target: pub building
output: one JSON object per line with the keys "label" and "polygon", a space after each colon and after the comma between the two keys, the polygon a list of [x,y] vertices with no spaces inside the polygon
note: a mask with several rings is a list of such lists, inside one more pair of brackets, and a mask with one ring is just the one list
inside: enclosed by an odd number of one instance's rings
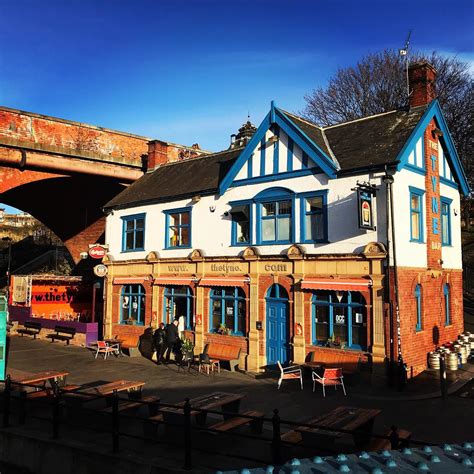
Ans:
{"label": "pub building", "polygon": [[227,150],[171,163],[167,143],[156,140],[149,143],[148,172],[106,205],[106,242],[110,249],[103,261],[107,266],[104,334],[108,336],[141,335],[145,329],[184,315],[187,335],[195,341],[197,354],[207,343],[216,341],[241,347],[240,369],[259,371],[278,362],[303,363],[313,351],[359,351],[377,373],[382,373],[385,362],[402,356],[411,377],[426,369],[427,354],[437,346],[456,338],[463,330],[463,314],[460,215],[460,193],[469,194],[468,184],[434,91],[436,71],[427,62],[410,66],[410,104],[402,109],[322,128],[273,104],[257,130],[249,121],[242,126]]}

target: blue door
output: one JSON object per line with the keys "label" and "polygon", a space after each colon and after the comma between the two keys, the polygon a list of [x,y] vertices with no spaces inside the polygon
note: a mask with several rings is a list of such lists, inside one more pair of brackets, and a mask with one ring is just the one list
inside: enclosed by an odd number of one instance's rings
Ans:
{"label": "blue door", "polygon": [[288,296],[286,290],[279,285],[273,285],[269,290],[266,297],[267,341],[266,347],[267,359],[267,365],[276,365],[278,360],[283,364],[287,363],[290,357],[289,344],[288,305]]}

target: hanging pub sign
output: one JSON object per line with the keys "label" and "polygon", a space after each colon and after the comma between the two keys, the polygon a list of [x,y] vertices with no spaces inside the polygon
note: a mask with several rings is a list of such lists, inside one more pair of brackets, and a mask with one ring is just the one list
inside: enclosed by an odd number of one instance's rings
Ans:
{"label": "hanging pub sign", "polygon": [[371,185],[367,183],[361,184],[358,183],[356,189],[353,189],[357,191],[358,213],[359,221],[359,228],[364,229],[375,230],[375,225],[373,211],[373,206],[375,199],[375,195],[376,191],[375,186]]}

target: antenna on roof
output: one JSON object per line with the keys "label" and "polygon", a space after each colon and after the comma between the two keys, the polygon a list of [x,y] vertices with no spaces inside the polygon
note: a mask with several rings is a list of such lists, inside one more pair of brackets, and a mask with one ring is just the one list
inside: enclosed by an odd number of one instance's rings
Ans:
{"label": "antenna on roof", "polygon": [[406,80],[407,92],[407,97],[409,100],[410,92],[409,83],[408,68],[409,62],[408,58],[409,48],[410,39],[412,31],[410,30],[407,37],[405,44],[403,48],[399,50],[399,55],[405,57]]}

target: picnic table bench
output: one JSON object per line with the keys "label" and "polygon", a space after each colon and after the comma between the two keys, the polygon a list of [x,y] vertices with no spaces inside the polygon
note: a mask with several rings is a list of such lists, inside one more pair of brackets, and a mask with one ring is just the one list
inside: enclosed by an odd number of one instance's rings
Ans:
{"label": "picnic table bench", "polygon": [[[257,411],[247,411],[238,416],[233,417],[227,420],[222,421],[211,426],[208,428],[220,432],[225,432],[243,425],[249,424],[253,433],[258,434],[262,434],[263,423],[263,419],[264,413]],[[248,416],[254,417],[249,419]]]}
{"label": "picnic table bench", "polygon": [[320,416],[305,422],[305,425],[317,425],[313,427],[309,426],[300,426],[282,436],[282,441],[299,443],[300,440],[296,433],[300,433],[302,442],[310,444],[332,444],[337,439],[347,434],[340,431],[334,431],[330,428],[351,431],[356,431],[353,435],[353,439],[356,447],[360,449],[369,442],[375,418],[382,412],[378,409],[371,409],[341,406],[333,410]]}
{"label": "picnic table bench", "polygon": [[42,328],[42,327],[41,323],[32,321],[25,321],[24,326],[24,327],[17,330],[17,333],[21,334],[22,337],[24,334],[33,336],[33,339],[36,339],[36,337],[40,332]]}
{"label": "picnic table bench", "polygon": [[122,353],[122,350],[127,350],[129,357],[139,356],[140,354],[138,347],[139,345],[139,335],[123,335],[115,339],[120,346],[120,353]]}
{"label": "picnic table bench", "polygon": [[57,339],[58,340],[65,341],[68,346],[71,339],[72,340],[74,337],[76,333],[76,328],[64,326],[57,325],[54,329],[55,333],[48,334],[46,337],[51,339],[51,342],[53,342]]}

